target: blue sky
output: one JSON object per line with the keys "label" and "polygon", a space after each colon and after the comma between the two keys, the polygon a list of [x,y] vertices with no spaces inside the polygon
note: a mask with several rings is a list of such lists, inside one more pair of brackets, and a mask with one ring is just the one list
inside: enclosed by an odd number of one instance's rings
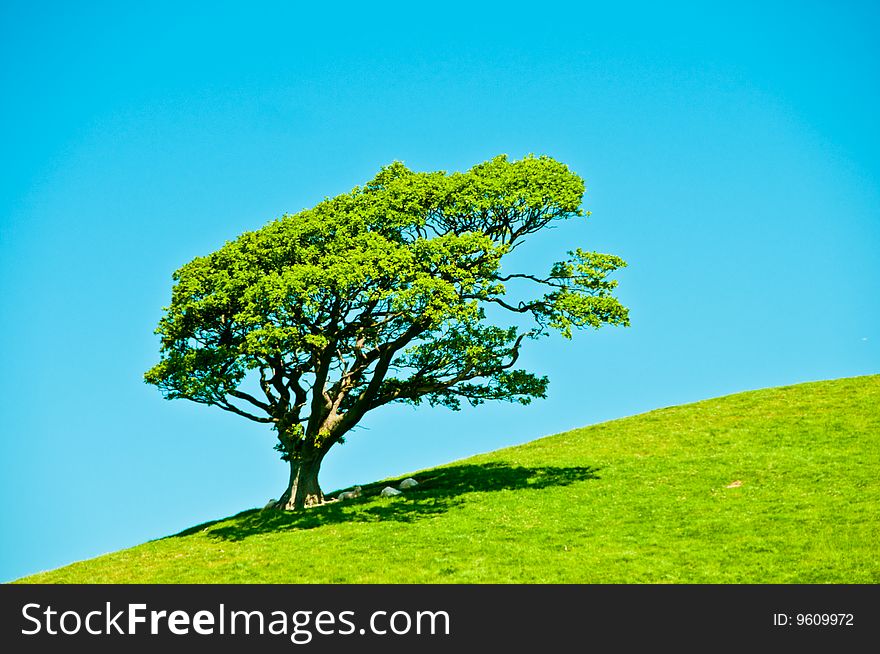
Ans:
{"label": "blue sky", "polygon": [[135,544],[264,503],[281,492],[287,476],[270,431],[217,409],[165,399],[141,377],[159,356],[154,327],[170,297],[171,273],[182,264],[285,212],[294,212],[366,181],[384,164],[400,159],[416,170],[461,170],[500,153],[552,155],[585,177],[591,218],[550,232],[521,257],[522,266],[542,270],[555,254],[578,246],[621,255],[630,265],[620,276],[620,297],[631,309],[632,326],[535,343],[522,360],[551,379],[550,397],[527,407],[501,404],[470,410],[391,408],[380,411],[325,460],[321,481],[326,490],[418,469],[593,422],[747,389],[880,371],[880,9],[875,2],[727,3],[342,3],[325,10],[294,3],[3,3],[0,7],[0,134],[5,155],[0,163],[0,467],[0,581]]}

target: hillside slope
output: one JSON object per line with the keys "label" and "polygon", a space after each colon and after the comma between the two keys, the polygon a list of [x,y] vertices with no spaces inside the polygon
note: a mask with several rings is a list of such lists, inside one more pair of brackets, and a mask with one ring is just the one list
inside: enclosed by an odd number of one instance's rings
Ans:
{"label": "hillside slope", "polygon": [[880,583],[880,479],[880,375],[766,389],[665,409],[568,432],[413,474],[422,485],[395,499],[374,496],[385,482],[366,488],[366,497],[316,508],[299,515],[275,511],[250,511],[166,538],[20,580],[25,582],[178,583],[435,582],[656,583]]}

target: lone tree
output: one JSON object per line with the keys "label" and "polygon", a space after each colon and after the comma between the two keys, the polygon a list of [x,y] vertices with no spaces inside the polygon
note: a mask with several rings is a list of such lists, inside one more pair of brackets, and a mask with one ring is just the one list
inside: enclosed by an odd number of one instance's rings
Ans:
{"label": "lone tree", "polygon": [[576,249],[544,273],[502,271],[502,260],[534,234],[558,221],[590,214],[581,210],[584,182],[564,165],[546,156],[510,161],[502,155],[461,173],[413,172],[398,161],[384,168],[368,183],[297,214],[283,216],[185,265],[175,273],[172,299],[155,332],[161,336],[161,361],[145,374],[146,381],[157,386],[167,399],[182,398],[219,407],[250,420],[271,425],[277,434],[276,448],[290,467],[289,483],[276,507],[293,510],[323,502],[318,476],[322,459],[369,411],[393,402],[440,405],[458,410],[462,398],[474,406],[491,399],[529,403],[533,397],[545,397],[548,379],[514,367],[524,341],[556,332],[569,339],[573,328],[628,325],[628,310],[611,294],[616,284],[608,275],[626,264],[620,257]]}

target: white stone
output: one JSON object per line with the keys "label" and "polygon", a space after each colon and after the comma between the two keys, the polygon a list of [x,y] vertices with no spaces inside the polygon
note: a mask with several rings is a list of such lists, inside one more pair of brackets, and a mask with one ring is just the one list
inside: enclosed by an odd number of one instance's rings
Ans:
{"label": "white stone", "polygon": [[263,510],[266,510],[274,507],[276,500],[274,499],[270,499],[266,505],[264,506]]}
{"label": "white stone", "polygon": [[398,485],[401,490],[406,490],[414,487],[418,485],[418,483],[415,479],[411,478],[407,478]]}
{"label": "white stone", "polygon": [[380,496],[385,497],[390,497],[402,494],[399,490],[395,489],[389,486],[383,489],[380,493]]}

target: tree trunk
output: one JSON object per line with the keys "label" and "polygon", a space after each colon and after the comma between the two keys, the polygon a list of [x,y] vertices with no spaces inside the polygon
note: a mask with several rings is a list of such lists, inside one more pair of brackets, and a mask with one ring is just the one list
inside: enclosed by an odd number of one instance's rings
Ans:
{"label": "tree trunk", "polygon": [[324,453],[314,453],[307,456],[290,461],[290,477],[288,487],[274,506],[281,509],[293,511],[323,503],[324,497],[319,485],[318,476]]}

